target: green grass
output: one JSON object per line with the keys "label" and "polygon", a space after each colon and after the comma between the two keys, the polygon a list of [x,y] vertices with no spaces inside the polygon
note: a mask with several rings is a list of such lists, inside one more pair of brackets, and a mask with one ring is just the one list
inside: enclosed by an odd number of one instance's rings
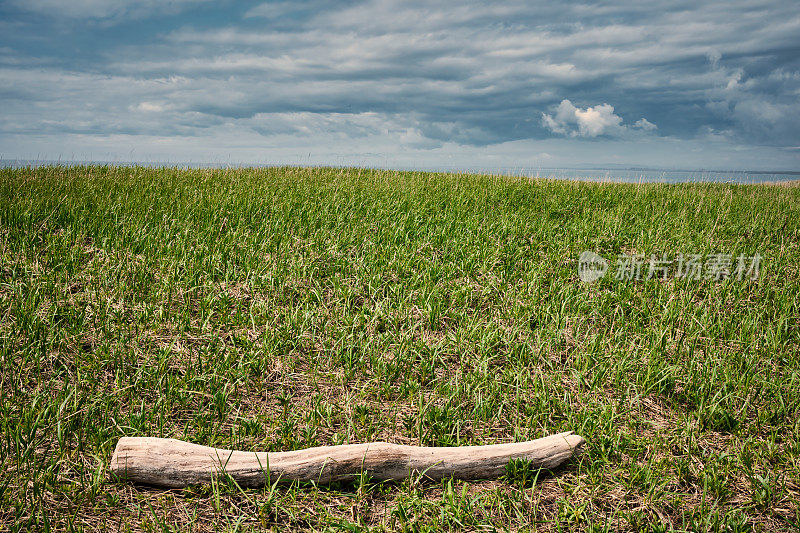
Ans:
{"label": "green grass", "polygon": [[[464,529],[781,531],[798,528],[800,516],[800,187],[695,184],[603,185],[503,177],[340,169],[175,170],[92,166],[0,170],[0,529],[13,531],[314,529],[459,530]],[[530,439],[572,429],[587,438],[587,453],[553,473],[536,472],[514,463],[503,480],[377,483],[361,475],[352,484],[275,486],[246,491],[226,483],[168,491],[111,481],[107,466],[117,439],[124,435],[174,437],[208,445],[249,450],[281,450],[382,439],[399,443],[451,446]],[[616,280],[612,275],[590,285],[577,279],[577,256],[587,248],[613,259],[619,254],[731,253],[764,256],[758,280]]]}

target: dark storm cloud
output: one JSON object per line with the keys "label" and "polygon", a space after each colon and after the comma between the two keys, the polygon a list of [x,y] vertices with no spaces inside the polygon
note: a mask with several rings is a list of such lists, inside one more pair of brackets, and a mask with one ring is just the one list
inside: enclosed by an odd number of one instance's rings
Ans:
{"label": "dark storm cloud", "polygon": [[530,2],[481,3],[380,1],[333,3],[314,2],[212,3],[195,0],[153,2],[82,0],[66,4],[52,0],[9,2],[0,9],[4,31],[0,41],[0,92],[6,111],[0,121],[1,135],[59,131],[101,135],[116,133],[159,136],[198,135],[224,124],[267,138],[324,134],[356,139],[383,135],[421,148],[445,145],[485,146],[514,141],[579,138],[596,142],[613,139],[714,139],[742,145],[800,146],[800,130],[795,119],[800,113],[800,12],[790,3],[778,1],[745,2],[645,1],[632,5]]}

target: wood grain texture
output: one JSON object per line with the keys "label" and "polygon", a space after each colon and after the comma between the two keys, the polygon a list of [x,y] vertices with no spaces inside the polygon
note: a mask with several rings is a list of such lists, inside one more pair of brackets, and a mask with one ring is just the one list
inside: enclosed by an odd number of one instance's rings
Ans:
{"label": "wood grain texture", "polygon": [[351,479],[364,471],[375,480],[401,480],[416,472],[435,480],[450,477],[465,479],[487,479],[501,476],[511,459],[527,459],[536,467],[552,469],[571,457],[584,445],[584,439],[570,431],[531,441],[496,445],[453,447],[419,447],[380,442],[335,446],[326,446],[286,452],[246,452],[213,448],[172,439],[145,437],[121,437],[112,456],[110,468],[117,478],[164,487],[177,488],[193,484],[208,484],[216,474],[228,474],[243,487],[262,487],[267,482],[315,481],[321,484]]}

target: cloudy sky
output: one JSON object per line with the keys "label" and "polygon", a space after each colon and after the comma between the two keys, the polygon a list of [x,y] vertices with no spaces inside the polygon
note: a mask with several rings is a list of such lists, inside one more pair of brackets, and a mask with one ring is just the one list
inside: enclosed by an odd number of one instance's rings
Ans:
{"label": "cloudy sky", "polygon": [[423,2],[382,0],[361,2],[153,0],[3,0],[0,5],[0,158],[218,163],[276,163],[505,169],[620,165],[674,168],[773,169],[800,170],[800,11],[795,1],[763,0],[704,2],[697,0],[642,0],[627,3],[481,2]]}

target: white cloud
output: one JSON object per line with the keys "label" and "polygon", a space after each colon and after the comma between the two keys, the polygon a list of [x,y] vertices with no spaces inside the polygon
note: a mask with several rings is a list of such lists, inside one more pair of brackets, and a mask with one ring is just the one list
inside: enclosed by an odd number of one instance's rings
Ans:
{"label": "white cloud", "polygon": [[657,126],[646,119],[642,118],[635,122],[633,126],[642,130],[650,132],[657,130]]}
{"label": "white cloud", "polygon": [[[554,115],[543,113],[542,118],[543,125],[555,133],[577,137],[596,137],[602,135],[619,136],[627,129],[622,125],[623,119],[614,113],[614,107],[606,103],[582,109],[573,105],[570,100],[564,99],[558,106]],[[656,126],[642,118],[636,125],[642,129],[649,131],[654,130]]]}
{"label": "white cloud", "polygon": [[162,112],[168,107],[165,105],[160,103],[154,102],[149,102],[145,101],[140,103],[136,106],[132,106],[129,108],[133,111],[137,111],[149,113],[154,112]]}

